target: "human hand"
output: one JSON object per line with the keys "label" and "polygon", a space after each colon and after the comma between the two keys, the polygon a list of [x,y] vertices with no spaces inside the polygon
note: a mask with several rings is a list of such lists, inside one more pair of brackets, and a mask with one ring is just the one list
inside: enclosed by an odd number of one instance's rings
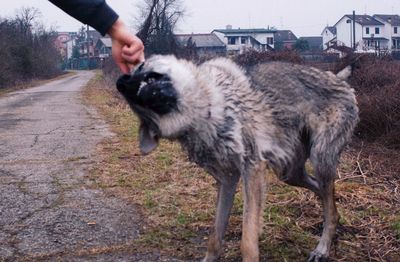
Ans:
{"label": "human hand", "polygon": [[124,23],[120,19],[116,19],[118,20],[113,24],[108,33],[112,39],[112,53],[114,60],[120,69],[123,73],[128,74],[131,68],[140,63],[144,61],[144,47],[142,42],[139,38],[132,34]]}

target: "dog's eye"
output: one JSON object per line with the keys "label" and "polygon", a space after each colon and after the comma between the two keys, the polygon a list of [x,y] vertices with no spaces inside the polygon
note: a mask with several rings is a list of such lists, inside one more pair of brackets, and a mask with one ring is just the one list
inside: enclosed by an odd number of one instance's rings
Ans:
{"label": "dog's eye", "polygon": [[148,78],[146,82],[150,84],[154,83],[156,80],[155,78],[149,78],[149,80]]}
{"label": "dog's eye", "polygon": [[158,73],[154,72],[150,72],[146,74],[144,78],[144,81],[148,83],[153,83],[157,81],[163,79],[161,78],[165,77],[165,75]]}

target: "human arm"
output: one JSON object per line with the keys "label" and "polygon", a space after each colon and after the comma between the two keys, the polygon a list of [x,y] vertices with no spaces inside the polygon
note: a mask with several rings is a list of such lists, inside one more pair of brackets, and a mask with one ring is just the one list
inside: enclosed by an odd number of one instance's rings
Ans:
{"label": "human arm", "polygon": [[130,71],[131,67],[140,63],[144,61],[144,47],[142,41],[136,36],[130,33],[126,25],[119,19],[112,25],[108,33],[112,39],[112,53],[114,60],[119,67],[122,72],[126,74]]}
{"label": "human arm", "polygon": [[117,21],[118,17],[117,13],[103,0],[48,0],[52,3],[76,19],[80,21],[85,24],[89,25],[98,31],[104,36],[109,30],[113,24]]}
{"label": "human arm", "polygon": [[99,31],[102,35],[109,34],[112,39],[112,53],[115,61],[123,73],[129,73],[131,67],[143,61],[144,61],[144,49],[142,41],[137,37],[131,33],[127,27],[118,16],[112,8],[108,6],[105,0],[48,0],[52,3],[73,17],[82,22],[89,25]]}

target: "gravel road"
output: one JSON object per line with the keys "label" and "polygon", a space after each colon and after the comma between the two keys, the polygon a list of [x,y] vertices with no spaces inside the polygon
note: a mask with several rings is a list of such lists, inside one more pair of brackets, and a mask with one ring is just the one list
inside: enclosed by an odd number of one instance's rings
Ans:
{"label": "gravel road", "polygon": [[138,226],[139,216],[132,204],[107,194],[90,182],[87,170],[96,163],[95,146],[101,139],[112,135],[93,110],[83,105],[80,99],[80,91],[94,74],[90,72],[80,72],[75,75],[34,88],[8,94],[0,98],[0,261],[52,260],[79,261],[148,261],[165,260],[156,255],[140,255],[134,250],[130,250],[125,247],[138,237]]}

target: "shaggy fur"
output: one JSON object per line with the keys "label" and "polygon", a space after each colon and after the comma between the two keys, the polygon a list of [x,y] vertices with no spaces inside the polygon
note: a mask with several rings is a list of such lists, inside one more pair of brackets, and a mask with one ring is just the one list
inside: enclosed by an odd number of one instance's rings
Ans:
{"label": "shaggy fur", "polygon": [[[217,181],[219,186],[216,219],[204,261],[214,261],[218,258],[239,178],[242,178],[244,185],[244,198],[243,233],[241,247],[244,261],[259,261],[258,236],[261,228],[265,186],[264,178],[267,168],[272,168],[280,179],[291,185],[305,187],[316,193],[321,199],[324,211],[324,229],[317,248],[310,254],[309,261],[322,261],[328,258],[331,244],[339,217],[336,208],[334,198],[334,181],[340,154],[349,139],[358,120],[358,112],[354,92],[344,80],[349,74],[348,68],[336,75],[301,65],[277,62],[265,63],[249,68],[245,71],[230,60],[221,58],[212,60],[197,66],[185,60],[179,60],[172,56],[154,56],[148,60],[135,73],[121,77],[116,85],[141,120],[140,135],[140,144],[142,152],[146,154],[155,149],[160,137],[179,141],[191,160],[209,172]],[[304,166],[307,159],[311,161],[315,172],[314,176],[308,176]]]}

